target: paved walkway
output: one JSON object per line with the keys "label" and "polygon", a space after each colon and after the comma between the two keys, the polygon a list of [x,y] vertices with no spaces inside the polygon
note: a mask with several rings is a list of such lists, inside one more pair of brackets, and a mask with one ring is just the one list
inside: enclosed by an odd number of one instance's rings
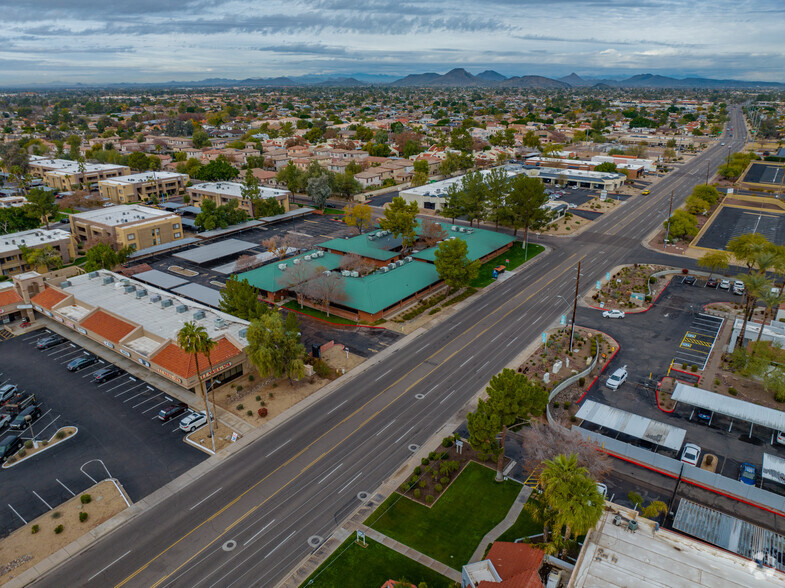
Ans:
{"label": "paved walkway", "polygon": [[439,573],[453,581],[457,582],[461,582],[461,573],[441,562],[435,560],[393,539],[379,532],[364,525],[359,525],[358,529],[364,532],[367,537]]}
{"label": "paved walkway", "polygon": [[514,503],[503,520],[483,537],[469,562],[476,562],[481,560],[484,556],[486,547],[514,525],[522,511],[524,506],[533,490],[527,486],[522,486],[521,490]]}

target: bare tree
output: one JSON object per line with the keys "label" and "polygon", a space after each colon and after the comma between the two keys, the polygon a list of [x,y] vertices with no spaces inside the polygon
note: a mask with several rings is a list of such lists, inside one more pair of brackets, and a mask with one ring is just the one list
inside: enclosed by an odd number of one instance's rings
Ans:
{"label": "bare tree", "polygon": [[291,248],[297,248],[293,238],[288,235],[284,236],[273,236],[261,242],[261,244],[268,252],[272,253],[280,260],[286,256]]}
{"label": "bare tree", "polygon": [[343,270],[358,271],[362,275],[366,275],[374,271],[376,267],[373,263],[371,263],[361,256],[353,253],[342,256],[339,267]]}
{"label": "bare tree", "polygon": [[256,257],[251,255],[241,255],[235,262],[234,272],[238,272],[250,270],[256,265],[257,261]]}
{"label": "bare tree", "polygon": [[308,294],[309,290],[309,283],[325,271],[325,267],[301,260],[297,263],[291,262],[278,280],[279,285],[295,293],[297,298],[297,302],[302,308],[305,297],[311,298]]}
{"label": "bare tree", "polygon": [[425,245],[425,247],[431,247],[436,245],[438,241],[446,239],[448,235],[447,233],[440,224],[430,219],[424,219],[421,225],[420,239]]}
{"label": "bare tree", "polygon": [[305,285],[305,296],[315,301],[323,306],[328,318],[330,314],[329,304],[343,301],[347,299],[343,279],[337,272],[328,272],[321,271],[315,278],[308,281]]}
{"label": "bare tree", "polygon": [[522,444],[525,449],[524,468],[530,471],[534,470],[540,463],[552,459],[561,454],[568,455],[573,453],[578,455],[578,465],[587,468],[592,477],[596,480],[602,480],[607,473],[612,470],[612,464],[610,458],[604,453],[600,451],[599,445],[588,441],[567,429],[538,424],[534,424],[522,432],[523,440]]}

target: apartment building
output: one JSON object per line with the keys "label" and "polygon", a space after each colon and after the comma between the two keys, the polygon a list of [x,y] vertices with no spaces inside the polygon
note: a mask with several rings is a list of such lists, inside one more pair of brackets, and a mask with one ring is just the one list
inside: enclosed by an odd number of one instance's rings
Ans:
{"label": "apartment building", "polygon": [[70,218],[72,233],[77,240],[84,242],[90,240],[107,238],[119,248],[129,246],[133,249],[140,250],[183,238],[182,220],[179,215],[166,211],[139,205],[127,205],[98,209],[72,215]]}
{"label": "apartment building", "polygon": [[121,165],[82,163],[75,161],[37,156],[30,156],[29,171],[32,175],[43,179],[45,185],[59,191],[69,191],[74,189],[79,185],[87,186],[106,179],[130,174],[130,167]]}
{"label": "apartment building", "polygon": [[99,192],[102,197],[107,198],[116,204],[122,204],[146,201],[153,197],[163,201],[170,197],[184,192],[189,178],[187,174],[159,171],[150,171],[98,181]]}
{"label": "apartment building", "polygon": [[22,247],[33,249],[40,249],[48,245],[59,252],[64,265],[70,263],[75,256],[74,244],[71,235],[66,231],[59,229],[34,229],[0,236],[0,275],[7,276],[18,274],[34,268],[30,268],[26,263],[22,251]]}
{"label": "apartment building", "polygon": [[[225,204],[232,200],[237,200],[239,207],[253,217],[253,207],[250,200],[243,198],[242,191],[243,184],[234,182],[209,182],[200,184],[187,188],[187,192],[190,196],[192,205],[201,207],[201,202],[206,199],[210,199],[218,206]],[[287,213],[290,209],[290,201],[291,191],[260,186],[261,199],[275,198]]]}

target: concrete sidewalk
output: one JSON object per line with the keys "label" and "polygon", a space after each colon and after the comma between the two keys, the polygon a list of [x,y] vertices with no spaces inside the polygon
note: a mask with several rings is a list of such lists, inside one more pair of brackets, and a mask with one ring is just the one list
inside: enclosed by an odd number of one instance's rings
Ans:
{"label": "concrete sidewalk", "polygon": [[480,561],[483,557],[487,546],[494,541],[512,526],[517,520],[532,492],[532,488],[524,485],[521,490],[514,503],[503,520],[486,534],[480,542],[476,550],[469,561],[474,562]]}

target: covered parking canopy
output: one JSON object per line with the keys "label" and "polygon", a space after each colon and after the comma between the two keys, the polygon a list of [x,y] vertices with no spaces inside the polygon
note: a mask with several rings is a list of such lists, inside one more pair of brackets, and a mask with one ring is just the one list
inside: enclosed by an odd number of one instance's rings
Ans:
{"label": "covered parking canopy", "polygon": [[681,402],[735,419],[751,423],[749,436],[751,436],[753,425],[760,425],[776,431],[785,431],[785,412],[780,411],[704,390],[684,384],[678,383],[672,395],[672,399],[677,402]]}
{"label": "covered parking canopy", "polygon": [[766,453],[764,453],[763,458],[761,474],[762,478],[776,482],[781,484],[785,484],[785,459],[777,456]]}
{"label": "covered parking canopy", "polygon": [[626,435],[640,439],[677,451],[681,448],[686,432],[685,430],[638,415],[592,401],[588,399],[576,414],[577,418],[587,421],[606,428],[618,431]]}

